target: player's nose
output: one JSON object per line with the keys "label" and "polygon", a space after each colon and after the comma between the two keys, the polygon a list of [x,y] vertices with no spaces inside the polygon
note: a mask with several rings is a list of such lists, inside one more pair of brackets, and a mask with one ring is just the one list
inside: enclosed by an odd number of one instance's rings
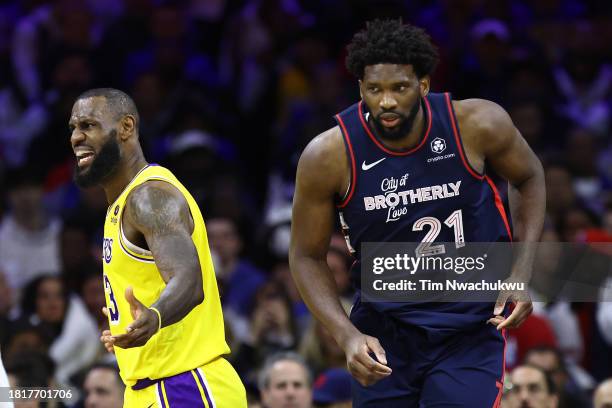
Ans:
{"label": "player's nose", "polygon": [[387,92],[384,92],[381,99],[380,103],[380,107],[386,110],[389,110],[394,108],[397,106],[397,102],[391,93]]}
{"label": "player's nose", "polygon": [[84,142],[85,138],[84,134],[77,129],[75,128],[72,132],[70,138],[71,145],[74,149],[79,143]]}

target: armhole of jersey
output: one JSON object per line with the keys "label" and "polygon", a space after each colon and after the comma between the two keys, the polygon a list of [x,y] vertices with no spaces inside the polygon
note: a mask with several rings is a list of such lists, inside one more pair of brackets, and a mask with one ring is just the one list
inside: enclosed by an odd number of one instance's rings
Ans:
{"label": "armhole of jersey", "polygon": [[350,171],[349,184],[347,190],[337,206],[339,208],[344,208],[350,201],[354,193],[357,179],[356,178],[356,166],[354,153],[353,149],[348,132],[344,123],[340,115],[336,115],[336,119],[340,126],[341,131],[343,138],[346,153],[350,160]]}
{"label": "armhole of jersey", "polygon": [[485,174],[479,172],[473,168],[467,159],[464,150],[456,118],[449,93],[445,93],[445,99],[446,103],[451,126],[455,140],[458,151],[464,166],[469,173],[478,180],[483,181],[485,177]]}
{"label": "armhole of jersey", "polygon": [[152,252],[137,245],[129,241],[125,235],[123,228],[123,213],[126,206],[124,205],[119,214],[119,221],[118,219],[119,227],[119,245],[122,251],[128,256],[133,259],[137,261],[148,263],[154,263],[155,261],[153,257]]}

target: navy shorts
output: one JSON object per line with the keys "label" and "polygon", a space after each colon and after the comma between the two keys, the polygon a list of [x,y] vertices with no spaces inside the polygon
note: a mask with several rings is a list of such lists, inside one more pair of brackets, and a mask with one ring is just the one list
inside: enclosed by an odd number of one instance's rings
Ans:
{"label": "navy shorts", "polygon": [[374,407],[387,408],[490,408],[499,406],[501,398],[504,367],[505,335],[497,331],[493,325],[483,322],[482,326],[442,337],[436,336],[424,329],[394,320],[374,310],[366,304],[358,301],[351,312],[351,320],[360,331],[379,340],[386,353],[386,358],[393,371],[392,375],[366,388],[353,379],[352,383],[353,407],[358,408]]}

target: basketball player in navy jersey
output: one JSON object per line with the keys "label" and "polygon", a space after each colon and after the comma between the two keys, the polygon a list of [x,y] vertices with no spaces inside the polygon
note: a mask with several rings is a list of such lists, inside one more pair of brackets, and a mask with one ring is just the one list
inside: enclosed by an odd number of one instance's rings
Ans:
{"label": "basketball player in navy jersey", "polygon": [[[319,135],[308,144],[299,161],[294,199],[290,259],[292,274],[304,299],[312,312],[327,328],[345,352],[349,369],[353,377],[353,401],[355,407],[466,407],[496,407],[500,404],[504,371],[505,329],[519,326],[532,311],[531,302],[525,292],[503,292],[495,303],[420,303],[362,302],[359,289],[349,319],[341,307],[326,257],[336,211],[356,261],[352,271],[357,289],[360,275],[360,247],[362,242],[421,242],[435,232],[437,242],[511,242],[511,227],[522,242],[536,242],[540,236],[545,210],[545,189],[542,165],[501,107],[487,100],[475,99],[456,101],[448,94],[430,93],[430,76],[437,62],[437,53],[425,31],[398,21],[371,21],[364,30],[356,34],[348,48],[347,67],[359,80],[361,100],[336,116],[337,126]],[[533,250],[526,244],[515,258],[510,278],[526,282],[531,275]],[[509,222],[498,193],[486,170],[493,171],[510,183],[513,226]],[[383,181],[402,179],[406,180],[403,188]],[[385,200],[390,189],[402,200]],[[506,300],[514,304],[512,312],[505,310]]]}

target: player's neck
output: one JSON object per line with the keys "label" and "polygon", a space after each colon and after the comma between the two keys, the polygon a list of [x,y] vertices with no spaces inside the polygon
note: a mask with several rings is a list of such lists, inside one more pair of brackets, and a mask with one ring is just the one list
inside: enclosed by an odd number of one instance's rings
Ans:
{"label": "player's neck", "polygon": [[397,139],[392,139],[386,138],[379,132],[375,133],[377,137],[384,146],[392,150],[400,151],[409,150],[417,146],[423,137],[426,121],[423,108],[421,106],[414,120],[414,123],[410,131],[402,137]]}
{"label": "player's neck", "polygon": [[107,200],[109,205],[113,203],[126,187],[147,164],[148,164],[141,153],[132,156],[132,157],[121,163],[114,176],[103,184]]}

